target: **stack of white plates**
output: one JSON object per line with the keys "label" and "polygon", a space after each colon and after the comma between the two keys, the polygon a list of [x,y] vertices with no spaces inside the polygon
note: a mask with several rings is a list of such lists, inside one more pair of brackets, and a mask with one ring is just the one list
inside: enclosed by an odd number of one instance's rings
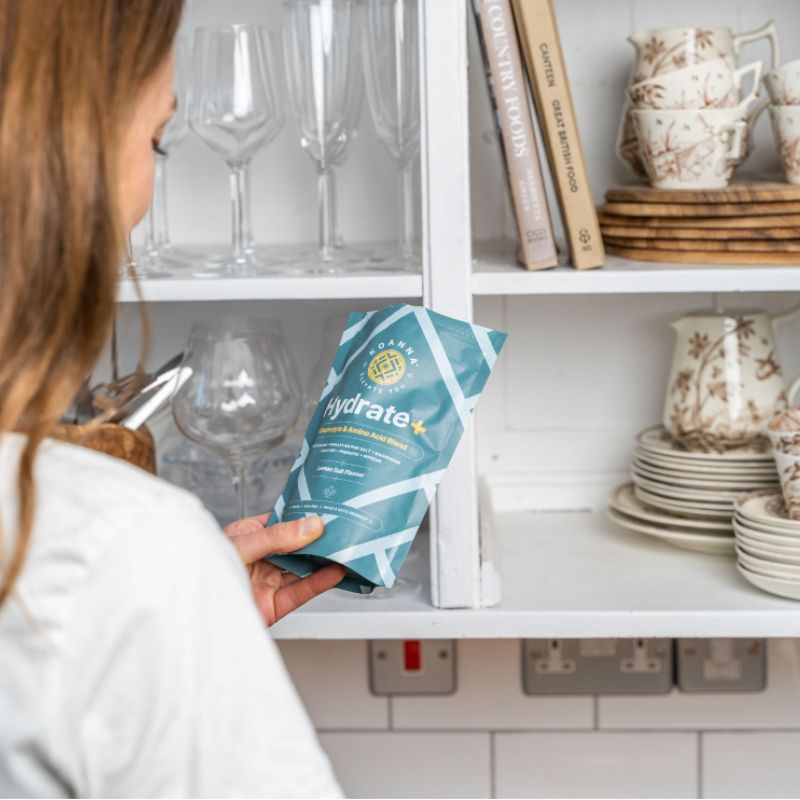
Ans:
{"label": "stack of white plates", "polygon": [[734,541],[730,515],[725,519],[716,519],[681,515],[644,503],[635,493],[635,486],[629,483],[614,489],[609,498],[608,516],[614,522],[624,528],[658,538],[672,545],[682,548],[705,553],[729,553],[734,551]]}
{"label": "stack of white plates", "polygon": [[760,441],[749,446],[719,453],[688,451],[676,442],[659,426],[638,434],[631,472],[636,497],[648,505],[670,513],[682,515],[688,519],[731,520],[735,500],[744,491],[766,488],[778,488],[778,478],[768,440]]}
{"label": "stack of white plates", "polygon": [[744,494],[736,500],[734,522],[738,570],[748,581],[762,590],[787,598],[800,599],[800,521],[789,519],[781,492],[761,490]]}

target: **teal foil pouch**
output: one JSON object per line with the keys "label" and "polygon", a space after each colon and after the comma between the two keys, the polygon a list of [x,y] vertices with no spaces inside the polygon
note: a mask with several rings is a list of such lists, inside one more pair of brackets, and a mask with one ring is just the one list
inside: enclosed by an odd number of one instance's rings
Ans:
{"label": "teal foil pouch", "polygon": [[339,588],[367,594],[377,587],[391,587],[473,411],[506,338],[506,334],[444,316],[421,307],[403,304],[349,316],[329,376],[284,490],[276,504],[268,524],[319,514],[325,522],[324,536],[307,547],[287,555],[270,556],[267,561],[302,577],[332,562],[344,565],[348,571]]}

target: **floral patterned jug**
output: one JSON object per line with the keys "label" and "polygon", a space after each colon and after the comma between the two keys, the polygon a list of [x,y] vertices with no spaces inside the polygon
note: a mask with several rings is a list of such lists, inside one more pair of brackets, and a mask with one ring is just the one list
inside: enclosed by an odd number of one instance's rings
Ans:
{"label": "floral patterned jug", "polygon": [[[786,408],[788,403],[786,387],[776,351],[774,329],[777,324],[800,314],[800,307],[775,318],[760,310],[710,310],[694,312],[672,323],[677,336],[666,396],[663,423],[666,431],[690,450],[719,451],[747,445],[764,433],[766,424],[772,416]],[[800,385],[800,377],[792,385],[788,397],[793,397]]]}

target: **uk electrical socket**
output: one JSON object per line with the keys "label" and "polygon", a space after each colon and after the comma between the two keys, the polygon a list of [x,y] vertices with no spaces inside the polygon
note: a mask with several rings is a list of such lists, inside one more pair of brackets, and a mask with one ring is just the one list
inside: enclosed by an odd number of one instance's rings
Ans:
{"label": "uk electrical socket", "polygon": [[766,683],[766,639],[753,639],[716,638],[712,639],[679,639],[677,645],[677,685],[684,692],[735,691],[751,692],[764,690]]}
{"label": "uk electrical socket", "polygon": [[523,689],[528,695],[583,694],[667,693],[673,685],[673,656],[672,639],[529,639],[522,642],[522,663]]}
{"label": "uk electrical socket", "polygon": [[419,695],[452,694],[456,687],[456,656],[454,640],[377,640],[369,642],[368,656],[369,662],[370,688],[375,695]]}

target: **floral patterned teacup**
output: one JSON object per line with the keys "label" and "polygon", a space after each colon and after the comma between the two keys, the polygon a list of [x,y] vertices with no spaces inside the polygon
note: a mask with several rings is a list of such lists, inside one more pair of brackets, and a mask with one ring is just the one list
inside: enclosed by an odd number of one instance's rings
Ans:
{"label": "floral patterned teacup", "polygon": [[800,60],[794,60],[775,68],[764,77],[763,81],[772,103],[776,105],[800,105]]}
{"label": "floral patterned teacup", "polygon": [[[775,23],[771,21],[759,29],[735,35],[729,28],[677,28],[644,30],[631,35],[628,40],[636,48],[636,55],[628,86],[673,71],[718,58],[725,58],[733,70],[742,45],[765,38],[769,39],[771,46],[771,70],[780,62],[778,37]],[[644,175],[631,115],[632,106],[627,95],[618,129],[616,151],[618,158],[629,166],[639,175]]]}
{"label": "floral patterned teacup", "polygon": [[769,111],[775,140],[786,179],[790,183],[800,185],[800,106],[784,105],[769,106]]}
{"label": "floral patterned teacup", "polygon": [[[743,102],[749,104],[759,94],[762,61],[754,61],[738,69],[732,69],[728,59],[718,58],[658,76],[632,85],[627,91],[634,108],[677,109],[727,108],[737,106]],[[742,99],[741,94],[742,79],[749,75],[753,78],[750,92]]]}
{"label": "floral patterned teacup", "polygon": [[663,189],[708,189],[728,186],[734,167],[743,161],[746,150],[747,124],[739,108],[726,109],[670,110],[635,109],[632,114],[640,146],[640,157],[652,186]]}
{"label": "floral patterned teacup", "polygon": [[800,456],[800,408],[792,407],[780,413],[771,419],[767,425],[766,431],[774,452],[796,456]]}
{"label": "floral patterned teacup", "polygon": [[[724,450],[743,446],[763,437],[768,421],[787,408],[787,392],[774,341],[773,325],[791,318],[796,310],[772,319],[765,311],[749,310],[724,311],[720,309],[692,313],[672,323],[677,335],[671,371],[666,394],[663,423],[668,434],[691,450],[706,451]],[[793,397],[800,387],[800,378],[791,385],[789,396]]]}
{"label": "floral patterned teacup", "polygon": [[775,451],[774,456],[775,462],[788,515],[792,520],[800,520],[800,455],[787,454]]}

